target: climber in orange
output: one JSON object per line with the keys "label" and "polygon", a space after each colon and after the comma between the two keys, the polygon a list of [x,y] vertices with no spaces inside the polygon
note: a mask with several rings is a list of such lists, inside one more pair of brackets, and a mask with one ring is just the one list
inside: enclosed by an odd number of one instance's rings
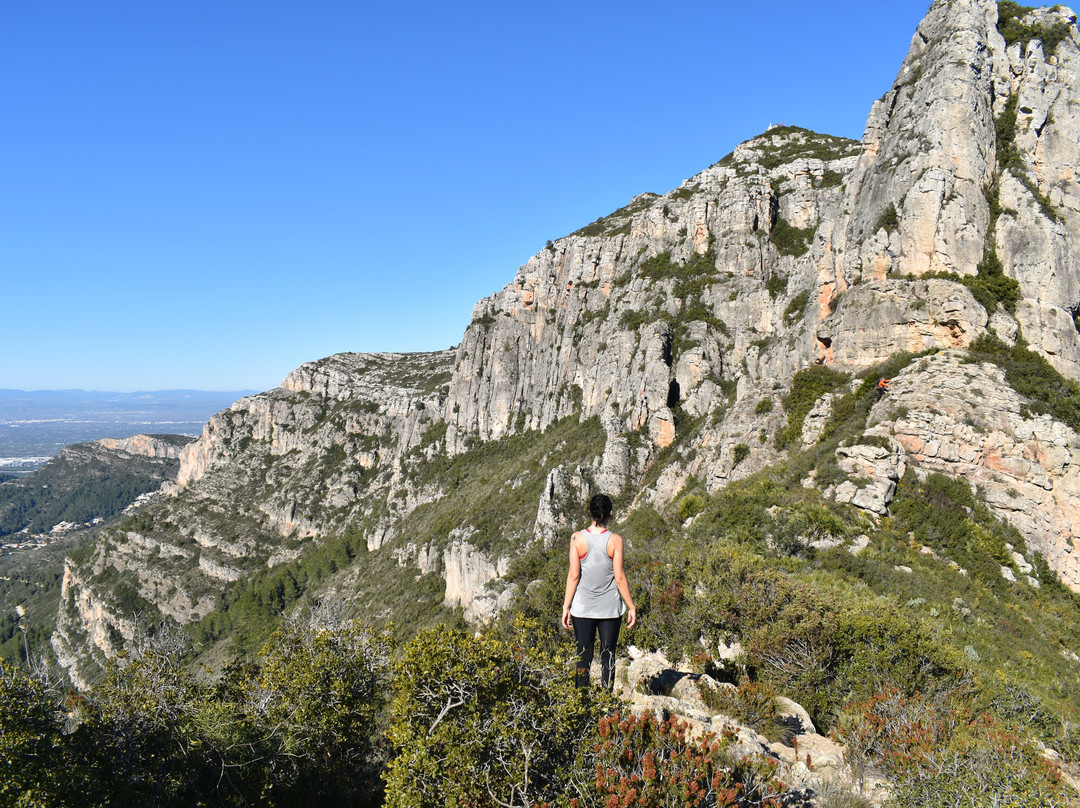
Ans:
{"label": "climber in orange", "polygon": [[880,400],[888,391],[888,387],[891,379],[881,378],[877,384],[877,400]]}

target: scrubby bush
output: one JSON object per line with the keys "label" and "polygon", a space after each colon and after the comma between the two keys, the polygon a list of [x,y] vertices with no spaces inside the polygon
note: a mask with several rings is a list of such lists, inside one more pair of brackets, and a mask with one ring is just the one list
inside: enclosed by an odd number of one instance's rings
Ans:
{"label": "scrubby bush", "polygon": [[579,763],[579,754],[593,738],[599,718],[614,708],[604,691],[574,688],[572,660],[549,654],[529,640],[536,632],[523,623],[515,640],[436,629],[424,631],[407,644],[397,666],[390,738],[396,752],[386,772],[387,805],[393,808],[456,805],[530,805],[554,801],[564,793],[566,779]]}
{"label": "scrubby bush", "polygon": [[816,225],[805,228],[798,228],[778,216],[769,234],[770,241],[776,249],[779,255],[798,257],[808,252],[816,229]]}
{"label": "scrubby bush", "polygon": [[850,378],[848,374],[823,366],[815,366],[798,371],[793,378],[791,390],[781,401],[788,416],[786,425],[777,432],[776,445],[779,450],[800,438],[805,418],[815,403],[821,396],[846,384]]}
{"label": "scrubby bush", "polygon": [[84,759],[92,747],[82,732],[64,735],[64,713],[38,680],[0,658],[0,806],[86,805],[103,804],[102,800],[94,799],[100,790],[100,783],[95,782],[100,773]]}
{"label": "scrubby bush", "polygon": [[1044,55],[1048,58],[1055,53],[1058,45],[1069,37],[1070,25],[1065,22],[1057,22],[1049,26],[1041,25],[1036,23],[1028,25],[1023,22],[1023,18],[1035,8],[1020,5],[1012,0],[1001,0],[998,4],[998,20],[997,27],[1009,46],[1020,42],[1022,52],[1033,39],[1042,41]]}
{"label": "scrubby bush", "polygon": [[899,218],[898,213],[894,204],[890,203],[888,207],[881,213],[875,223],[872,231],[876,232],[883,229],[889,232],[897,230],[899,226]]}
{"label": "scrubby bush", "polygon": [[921,545],[929,546],[965,569],[974,579],[989,589],[1002,590],[1008,585],[1000,570],[1013,565],[1008,539],[1023,541],[1018,536],[1014,536],[976,499],[967,481],[935,473],[928,475],[925,481],[918,481],[913,472],[908,472],[893,504],[893,512],[899,528],[909,533]]}
{"label": "scrubby bush", "polygon": [[830,726],[836,711],[850,693],[871,693],[893,677],[899,677],[910,690],[933,690],[964,669],[957,656],[936,642],[924,627],[886,606],[844,602],[805,583],[797,583],[774,571],[764,571],[748,576],[735,590],[738,629],[749,661],[757,676],[804,706],[820,726]]}
{"label": "scrubby bush", "polygon": [[105,679],[86,696],[72,696],[63,708],[36,680],[0,663],[0,805],[130,806],[247,805],[251,804],[349,806],[380,803],[381,719],[390,646],[387,635],[319,611],[289,621],[254,660],[232,663],[216,683],[201,682],[188,669],[187,640],[179,630],[165,625],[138,634],[125,652],[111,662]]}
{"label": "scrubby bush", "polygon": [[617,713],[599,722],[599,742],[587,751],[585,764],[571,783],[570,799],[559,803],[579,808],[592,805],[696,808],[736,806],[779,807],[783,786],[776,778],[776,763],[764,758],[738,758],[731,752],[735,734],[729,732],[717,737],[709,732],[693,738],[685,723],[673,718],[660,723],[648,712],[642,717]]}
{"label": "scrubby bush", "polygon": [[351,805],[375,798],[381,789],[379,776],[382,705],[390,672],[390,641],[387,632],[377,632],[362,623],[316,612],[306,619],[294,619],[270,638],[260,655],[257,674],[245,682],[246,707],[259,730],[263,747],[272,763],[265,789],[278,802],[297,805],[315,797],[323,805]]}
{"label": "scrubby bush", "polygon": [[705,500],[700,494],[694,493],[689,493],[680,498],[676,505],[676,512],[680,520],[684,521],[699,514],[705,508]]}
{"label": "scrubby bush", "polygon": [[785,310],[783,315],[785,323],[791,322],[795,319],[805,310],[810,298],[809,291],[804,290],[796,295],[789,303]]}
{"label": "scrubby bush", "polygon": [[848,705],[841,717],[838,738],[846,744],[848,761],[860,779],[869,764],[881,766],[897,783],[888,804],[897,808],[952,808],[1006,805],[1021,808],[1069,805],[1067,792],[1057,767],[1039,756],[1020,726],[1003,725],[993,714],[973,710],[971,700],[945,699],[935,703],[918,694],[908,694],[887,682],[880,691],[868,698]]}
{"label": "scrubby bush", "polygon": [[1041,355],[1031,350],[1021,339],[1011,347],[992,334],[985,334],[972,342],[969,349],[971,357],[978,361],[990,361],[1004,369],[1006,382],[1017,392],[1029,400],[1027,405],[1031,412],[1048,413],[1067,424],[1075,430],[1080,430],[1080,384],[1063,376]]}
{"label": "scrubby bush", "polygon": [[699,692],[706,705],[714,712],[729,716],[752,728],[772,741],[782,740],[786,737],[785,729],[778,719],[778,707],[775,690],[770,684],[762,682],[753,682],[745,678],[733,689],[726,687],[717,688],[699,684]]}

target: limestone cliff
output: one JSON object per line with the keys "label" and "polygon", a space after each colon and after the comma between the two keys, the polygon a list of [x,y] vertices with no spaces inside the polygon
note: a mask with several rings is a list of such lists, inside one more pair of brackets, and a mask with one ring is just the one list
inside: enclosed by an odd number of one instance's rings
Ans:
{"label": "limestone cliff", "polygon": [[1070,323],[1080,304],[1077,240],[1080,235],[1080,189],[1075,172],[1080,162],[1080,120],[1076,16],[1064,6],[1033,12],[1025,21],[1048,31],[1059,24],[1064,38],[1050,53],[1040,39],[1008,45],[998,29],[998,6],[991,0],[938,0],[920,24],[893,87],[872,106],[863,140],[863,151],[849,179],[836,274],[837,292],[862,281],[883,281],[887,276],[947,273],[972,277],[993,255],[1021,288],[1015,315],[1027,338],[1065,374],[1075,378],[1080,368],[1080,341]]}
{"label": "limestone cliff", "polygon": [[1030,546],[1045,556],[1067,585],[1080,592],[1080,438],[1074,430],[1048,416],[1030,413],[1023,398],[1006,384],[1002,370],[994,364],[965,362],[957,353],[946,352],[914,364],[897,376],[888,400],[879,403],[871,416],[869,434],[890,435],[903,447],[908,462],[923,470],[938,471],[967,480],[983,489],[986,502],[994,511],[1019,528]]}

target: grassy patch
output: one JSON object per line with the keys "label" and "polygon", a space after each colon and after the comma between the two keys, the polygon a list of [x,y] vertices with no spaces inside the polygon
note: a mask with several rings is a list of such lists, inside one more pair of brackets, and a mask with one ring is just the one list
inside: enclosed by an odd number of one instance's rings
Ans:
{"label": "grassy patch", "polygon": [[652,193],[644,193],[635,198],[632,202],[606,216],[602,217],[572,233],[571,236],[604,237],[629,233],[632,216],[650,207],[659,197]]}
{"label": "grassy patch", "polygon": [[782,275],[774,274],[769,277],[765,283],[765,287],[773,300],[786,292],[788,284],[788,278]]}
{"label": "grassy patch", "polygon": [[877,219],[873,228],[874,233],[883,229],[888,232],[892,232],[897,230],[899,226],[899,217],[895,205],[891,203],[888,206]]}
{"label": "grassy patch", "polygon": [[754,138],[751,142],[761,139],[781,137],[788,138],[777,148],[771,148],[757,161],[769,171],[800,158],[818,159],[824,161],[831,161],[857,154],[862,147],[858,141],[819,133],[797,126],[778,126]]}
{"label": "grassy patch", "polygon": [[790,322],[798,318],[804,311],[809,301],[809,290],[805,290],[795,296],[789,303],[785,310],[783,315],[785,322]]}

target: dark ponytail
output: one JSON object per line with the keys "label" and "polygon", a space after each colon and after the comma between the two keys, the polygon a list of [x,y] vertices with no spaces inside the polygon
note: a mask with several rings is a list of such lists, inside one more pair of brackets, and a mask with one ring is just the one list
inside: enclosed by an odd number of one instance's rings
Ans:
{"label": "dark ponytail", "polygon": [[589,504],[588,511],[589,515],[597,524],[605,526],[612,512],[613,507],[610,499],[607,495],[599,494],[593,497]]}

